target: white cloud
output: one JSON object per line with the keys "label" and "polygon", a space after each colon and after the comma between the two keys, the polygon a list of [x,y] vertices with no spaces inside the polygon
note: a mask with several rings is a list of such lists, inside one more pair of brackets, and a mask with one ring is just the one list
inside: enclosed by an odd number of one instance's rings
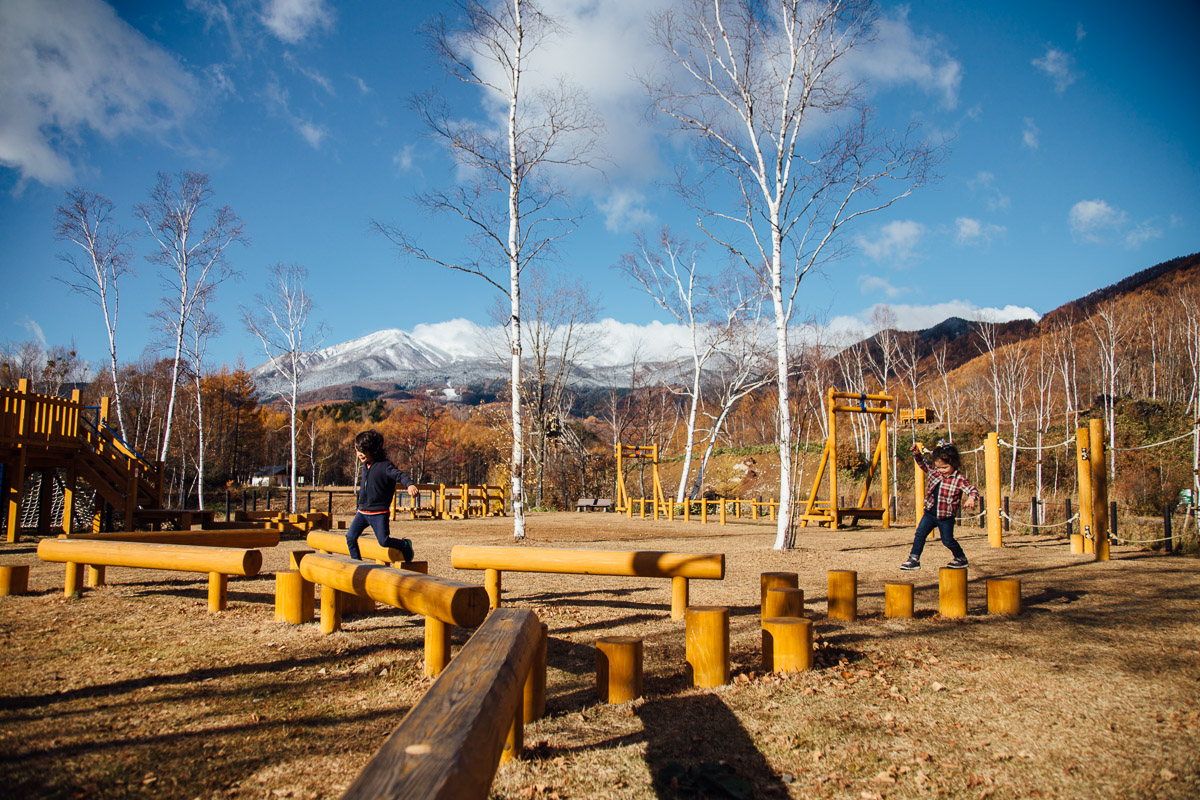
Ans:
{"label": "white cloud", "polygon": [[1084,27],[1082,22],[1077,22],[1076,31],[1076,41],[1080,42],[1086,37],[1087,33]]}
{"label": "white cloud", "polygon": [[171,55],[122,20],[110,6],[98,0],[65,0],[59,3],[27,2],[0,2],[0,139],[0,164],[20,171],[22,181],[35,180],[50,185],[68,183],[74,179],[77,155],[86,151],[85,133],[91,132],[109,140],[128,135],[165,136],[174,132],[195,109],[196,81]]}
{"label": "white cloud", "polygon": [[864,254],[876,262],[885,261],[902,264],[912,260],[915,255],[915,250],[926,230],[923,224],[910,220],[896,220],[888,223],[882,227],[874,240],[870,240],[863,236],[857,237],[857,241]]}
{"label": "white cloud", "polygon": [[273,78],[264,89],[264,98],[271,113],[281,117],[289,123],[311,147],[317,150],[328,135],[328,130],[309,119],[302,118],[291,110],[288,91],[279,85],[278,81]]}
{"label": "white cloud", "polygon": [[398,152],[394,154],[392,160],[393,164],[401,172],[405,172],[412,169],[414,163],[413,159],[414,145],[410,143],[403,146]]}
{"label": "white cloud", "polygon": [[833,318],[828,325],[828,332],[835,338],[860,338],[877,333],[873,319],[884,318],[889,315],[877,315],[877,311],[885,308],[894,319],[896,330],[913,331],[926,329],[954,316],[968,320],[986,319],[997,322],[1006,322],[1023,319],[1039,320],[1041,316],[1031,308],[1011,305],[1001,307],[982,307],[965,300],[952,300],[946,302],[928,305],[892,304],[876,304],[853,315],[841,315]]}
{"label": "white cloud", "polygon": [[356,75],[350,75],[351,78],[359,90],[361,94],[365,95],[370,93],[373,91],[370,86],[366,83],[364,79]]}
{"label": "white cloud", "polygon": [[990,244],[992,240],[1006,232],[1006,227],[993,224],[985,224],[973,218],[960,217],[955,220],[956,235],[955,239],[957,244],[964,245]]}
{"label": "white cloud", "polygon": [[1141,246],[1145,242],[1161,238],[1164,235],[1162,229],[1155,224],[1152,220],[1148,220],[1135,225],[1133,230],[1128,233],[1125,237],[1125,246],[1131,249],[1135,249]]}
{"label": "white cloud", "polygon": [[1074,60],[1072,56],[1050,45],[1043,57],[1034,59],[1031,63],[1041,71],[1048,75],[1053,81],[1056,92],[1062,94],[1073,83],[1078,79],[1074,69]]}
{"label": "white cloud", "polygon": [[1072,235],[1077,239],[1093,243],[1105,243],[1111,235],[1115,234],[1127,223],[1127,215],[1124,211],[1114,207],[1100,199],[1079,201],[1070,210],[1068,219]]}
{"label": "white cloud", "polygon": [[979,171],[974,179],[968,181],[968,187],[973,191],[985,194],[987,206],[990,211],[996,211],[1009,208],[1011,204],[1011,198],[1000,191],[995,185],[995,177],[993,173],[986,171]]}
{"label": "white cloud", "polygon": [[896,297],[912,291],[905,287],[897,287],[893,285],[885,278],[879,276],[863,275],[858,278],[858,284],[860,291],[864,294],[875,292],[881,292],[886,296],[890,298]]}
{"label": "white cloud", "polygon": [[296,44],[318,30],[332,27],[335,16],[324,0],[267,0],[264,6],[262,17],[263,24],[279,39],[289,44]]}
{"label": "white cloud", "polygon": [[613,232],[625,231],[646,226],[654,222],[655,218],[653,213],[646,209],[646,199],[642,192],[628,188],[614,188],[608,196],[598,201],[597,205],[604,214],[606,229]]}
{"label": "white cloud", "polygon": [[15,324],[25,329],[27,333],[35,339],[40,345],[44,349],[48,348],[48,344],[42,328],[33,318],[26,316]]}
{"label": "white cloud", "polygon": [[1040,131],[1033,118],[1027,116],[1024,120],[1024,125],[1022,133],[1022,140],[1023,146],[1036,150],[1039,146],[1039,137]]}
{"label": "white cloud", "polygon": [[315,83],[331,96],[336,95],[332,82],[325,76],[316,70],[305,66],[300,63],[292,53],[289,52],[284,54],[284,60],[293,70]]}
{"label": "white cloud", "polygon": [[956,108],[962,77],[962,65],[943,51],[936,39],[920,35],[914,31],[908,19],[908,7],[902,6],[896,9],[894,14],[884,14],[877,20],[874,41],[851,54],[850,71],[857,76],[879,83],[897,85],[914,84],[928,94],[940,96],[944,108]]}

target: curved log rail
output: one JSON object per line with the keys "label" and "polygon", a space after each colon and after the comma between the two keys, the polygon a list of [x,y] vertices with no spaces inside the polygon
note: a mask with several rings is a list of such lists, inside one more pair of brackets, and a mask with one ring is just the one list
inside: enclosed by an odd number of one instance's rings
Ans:
{"label": "curved log rail", "polygon": [[503,609],[494,611],[366,765],[343,796],[347,800],[374,800],[385,797],[397,800],[482,800],[487,799],[494,774],[503,756],[515,748],[513,732],[522,726],[523,688],[534,661],[541,626],[535,614],[529,610]]}
{"label": "curved log rail", "polygon": [[111,541],[153,543],[210,547],[257,548],[273,548],[279,544],[280,534],[278,530],[260,529],[221,530],[149,531],[126,531],[62,535],[57,538],[72,541]]}

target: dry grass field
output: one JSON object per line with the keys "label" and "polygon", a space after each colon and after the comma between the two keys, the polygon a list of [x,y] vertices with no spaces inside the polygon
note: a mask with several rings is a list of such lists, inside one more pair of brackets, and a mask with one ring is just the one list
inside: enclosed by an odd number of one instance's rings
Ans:
{"label": "dry grass field", "polygon": [[[937,570],[949,557],[936,538],[928,544],[921,572],[897,570],[908,550],[912,529],[839,531],[801,529],[795,551],[774,552],[772,525],[745,521],[724,526],[630,520],[613,514],[531,514],[527,545],[725,553],[726,580],[691,582],[692,603],[730,607],[733,682],[716,690],[692,690],[685,680],[683,621],[670,620],[668,580],[505,573],[505,604],[532,608],[549,627],[547,716],[526,728],[524,759],[500,768],[491,791],[496,798],[1032,798],[1195,798],[1200,792],[1200,561],[1117,547],[1107,564],[1071,555],[1064,540],[1011,534],[1004,549],[991,549],[979,528],[959,529],[970,560],[970,615],[955,621],[937,616]],[[228,611],[208,613],[205,575],[108,568],[108,585],[71,602],[62,598],[63,565],[39,563],[33,541],[3,546],[5,562],[32,564],[30,595],[0,598],[0,783],[11,798],[336,798],[431,683],[422,676],[421,619],[392,610],[346,619],[342,632],[322,637],[315,623],[297,626],[273,622],[273,575],[303,543],[292,540],[265,554],[263,576],[230,579]],[[765,571],[797,571],[818,636],[816,669],[780,678],[760,671],[759,574]],[[510,519],[395,523],[392,530],[411,538],[433,574],[482,583],[482,576],[449,567],[453,544],[510,544]],[[611,634],[641,635],[645,644],[645,697],[624,706],[601,706],[595,695],[595,638]],[[827,569],[858,570],[860,620],[849,624],[826,619]],[[983,579],[1014,576],[1022,579],[1024,614],[1014,619],[986,615]],[[916,581],[917,620],[883,618],[884,581]]]}

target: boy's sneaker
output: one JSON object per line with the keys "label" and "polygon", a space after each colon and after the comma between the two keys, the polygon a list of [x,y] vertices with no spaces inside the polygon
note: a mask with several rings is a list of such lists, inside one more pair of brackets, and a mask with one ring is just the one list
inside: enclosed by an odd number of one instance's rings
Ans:
{"label": "boy's sneaker", "polygon": [[947,564],[947,568],[956,569],[966,569],[968,566],[968,562],[966,558],[955,558]]}
{"label": "boy's sneaker", "polygon": [[406,538],[399,540],[399,544],[398,548],[400,551],[404,562],[410,562],[414,560],[415,554],[414,549],[410,540]]}
{"label": "boy's sneaker", "polygon": [[920,560],[912,556],[911,555],[900,567],[901,570],[916,570],[920,568]]}

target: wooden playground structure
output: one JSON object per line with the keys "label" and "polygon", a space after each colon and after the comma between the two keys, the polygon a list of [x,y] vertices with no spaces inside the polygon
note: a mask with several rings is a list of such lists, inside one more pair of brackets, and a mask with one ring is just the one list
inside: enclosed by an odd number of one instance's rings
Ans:
{"label": "wooden playground structure", "polygon": [[[840,392],[830,387],[827,394],[828,435],[822,457],[804,508],[795,516],[807,527],[811,521],[838,530],[843,517],[849,516],[852,527],[861,519],[881,519],[884,530],[890,528],[891,518],[887,498],[889,480],[887,453],[888,430],[887,417],[895,412],[888,406],[895,400],[891,395]],[[838,433],[837,422],[839,413],[871,415],[878,418],[877,442],[870,459],[867,474],[856,506],[842,507],[838,489],[838,474],[837,453]],[[868,499],[873,477],[879,472],[884,501],[880,507],[868,507]],[[828,492],[824,500],[818,496],[827,476]],[[857,401],[857,405],[844,403],[839,405],[838,401]],[[867,406],[868,401],[876,405]]]}
{"label": "wooden playground structure", "polygon": [[460,519],[506,516],[507,495],[504,487],[498,485],[443,484],[417,484],[418,493],[416,497],[412,497],[402,490],[398,490],[392,501],[391,517],[394,521],[398,516],[415,520]]}

